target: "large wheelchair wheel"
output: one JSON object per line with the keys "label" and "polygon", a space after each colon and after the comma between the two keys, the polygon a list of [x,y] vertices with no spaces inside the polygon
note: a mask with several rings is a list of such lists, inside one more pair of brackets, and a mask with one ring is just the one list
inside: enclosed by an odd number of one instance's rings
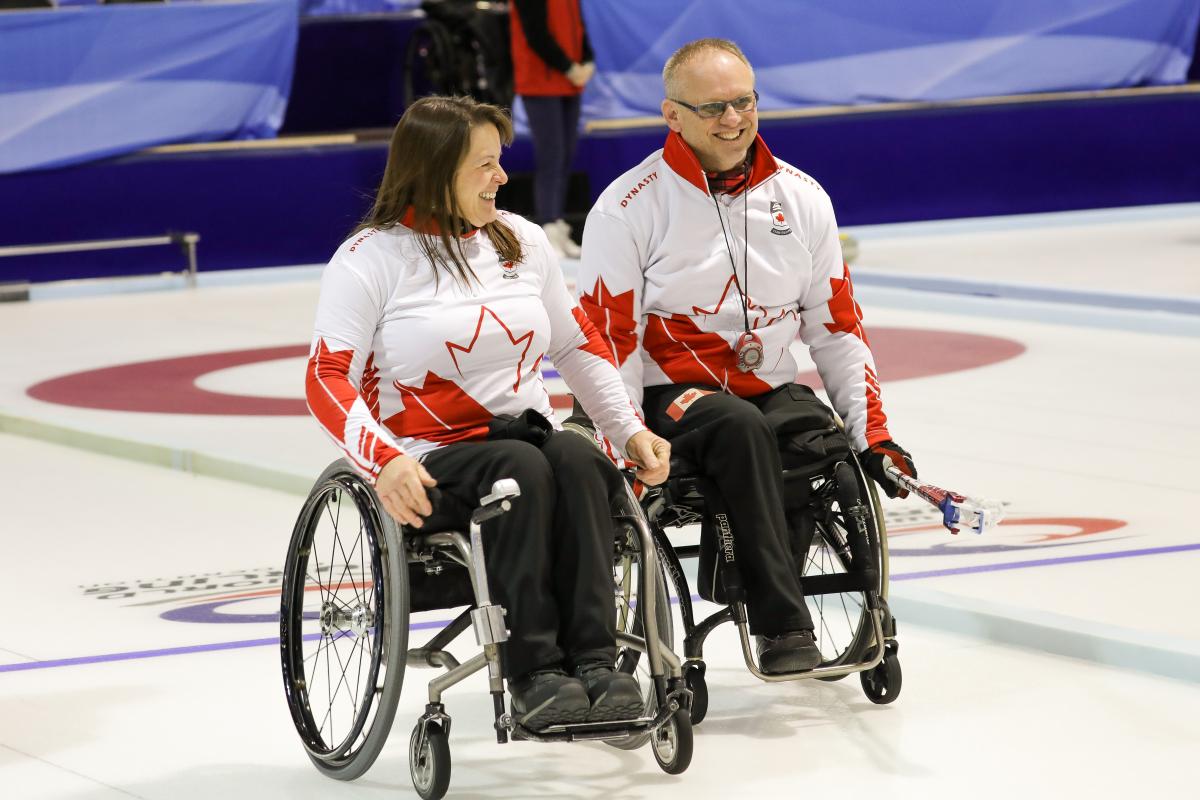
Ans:
{"label": "large wheelchair wheel", "polygon": [[867,592],[878,593],[886,580],[885,567],[880,562],[881,544],[876,502],[872,487],[852,457],[838,465],[829,476],[814,485],[809,506],[800,512],[802,517],[797,553],[806,600],[814,623],[816,640],[822,654],[821,667],[839,666],[860,660],[873,642],[873,626]]}
{"label": "large wheelchair wheel", "polygon": [[[640,538],[632,522],[626,521],[618,514],[619,531],[613,571],[615,592],[616,630],[644,638],[645,631],[637,600],[644,561]],[[642,690],[644,701],[643,713],[648,716],[656,715],[658,707],[655,684],[651,676],[648,657],[634,648],[619,648],[616,666],[618,670],[634,676]],[[662,561],[658,560],[658,574],[655,582],[657,626],[660,640],[669,648],[674,647],[674,628],[666,575]],[[611,746],[626,750],[638,749],[648,741],[651,734],[647,732],[605,742]],[[636,506],[624,513],[641,515],[641,508]]]}
{"label": "large wheelchair wheel", "polygon": [[335,462],[321,474],[305,502],[294,529],[284,570],[280,622],[280,642],[284,688],[295,727],[311,760],[320,772],[340,780],[353,780],[367,771],[380,753],[391,728],[401,690],[407,649],[409,602],[406,563],[398,526],[380,507],[370,486],[344,462]]}

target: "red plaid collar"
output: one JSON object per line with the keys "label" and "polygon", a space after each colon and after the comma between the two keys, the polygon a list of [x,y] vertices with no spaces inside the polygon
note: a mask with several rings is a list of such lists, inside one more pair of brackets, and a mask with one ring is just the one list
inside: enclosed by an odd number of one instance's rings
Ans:
{"label": "red plaid collar", "polygon": [[735,196],[745,189],[749,182],[751,167],[753,160],[753,147],[751,147],[745,160],[740,164],[728,170],[721,172],[712,172],[706,171],[705,174],[710,192],[714,194],[726,194]]}

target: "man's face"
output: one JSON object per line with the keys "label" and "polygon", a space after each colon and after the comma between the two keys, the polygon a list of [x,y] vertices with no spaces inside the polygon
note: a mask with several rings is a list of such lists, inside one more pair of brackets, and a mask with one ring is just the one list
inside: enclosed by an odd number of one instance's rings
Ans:
{"label": "man's face", "polygon": [[719,50],[703,51],[680,67],[676,74],[676,86],[672,98],[663,101],[662,112],[671,130],[678,132],[695,153],[703,168],[710,171],[724,171],[740,163],[755,140],[758,125],[757,108],[740,113],[727,105],[719,117],[705,118],[674,101],[681,101],[692,106],[721,101],[729,101],[752,94],[755,88],[753,71],[733,54]]}

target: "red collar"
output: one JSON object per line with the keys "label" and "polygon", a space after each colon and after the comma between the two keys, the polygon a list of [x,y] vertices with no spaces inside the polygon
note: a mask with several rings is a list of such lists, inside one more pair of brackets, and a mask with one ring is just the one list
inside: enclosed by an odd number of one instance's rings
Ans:
{"label": "red collar", "polygon": [[706,171],[706,178],[710,192],[714,194],[724,194],[735,196],[741,193],[749,185],[750,164],[749,159],[731,169],[721,172],[714,172]]}
{"label": "red collar", "polygon": [[[706,174],[691,148],[676,131],[670,131],[664,146],[664,161],[673,171],[707,195],[709,191]],[[760,135],[756,134],[756,138],[749,179],[749,188],[753,188],[765,180],[779,170],[779,166]]]}
{"label": "red collar", "polygon": [[[440,235],[441,231],[436,219],[431,217],[424,226],[418,227],[415,223],[415,209],[409,205],[406,209],[401,221],[403,225],[419,232],[434,235]],[[460,238],[469,238],[475,235],[479,229],[472,226],[464,233],[460,235]]]}

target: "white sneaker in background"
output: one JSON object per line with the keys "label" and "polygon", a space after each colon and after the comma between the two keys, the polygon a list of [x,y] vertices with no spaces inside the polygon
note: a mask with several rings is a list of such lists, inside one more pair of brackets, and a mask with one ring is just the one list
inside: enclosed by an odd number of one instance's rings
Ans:
{"label": "white sneaker in background", "polygon": [[566,257],[577,259],[581,256],[581,248],[571,237],[571,227],[562,219],[558,219],[553,224],[557,225],[561,235],[560,245]]}
{"label": "white sneaker in background", "polygon": [[561,259],[567,257],[565,250],[561,243],[562,235],[558,226],[558,221],[543,224],[542,227],[556,256]]}

